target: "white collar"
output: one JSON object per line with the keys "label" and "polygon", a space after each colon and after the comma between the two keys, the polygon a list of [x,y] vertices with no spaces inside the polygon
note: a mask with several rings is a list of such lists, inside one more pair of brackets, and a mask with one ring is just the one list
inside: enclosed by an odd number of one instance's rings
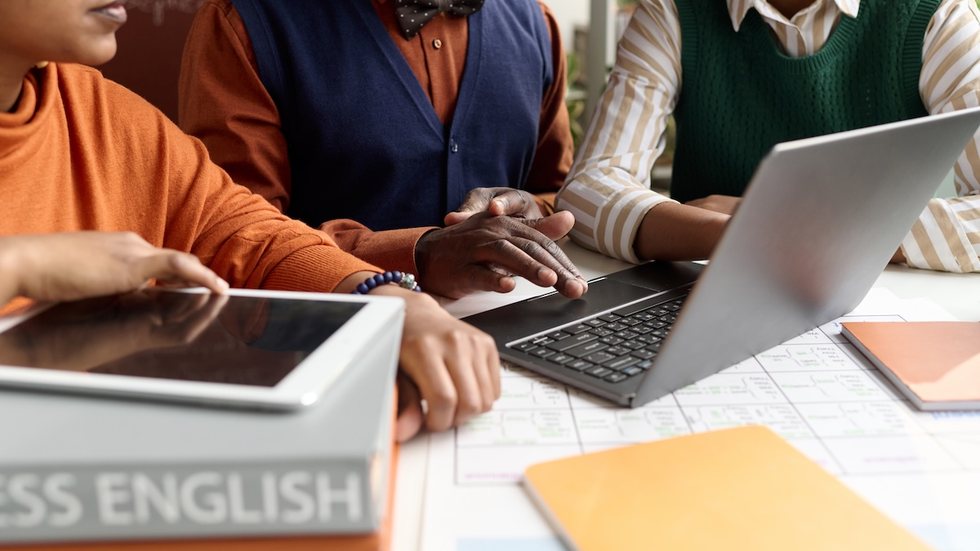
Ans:
{"label": "white collar", "polygon": [[[748,13],[751,9],[755,9],[762,15],[788,23],[788,20],[765,0],[727,0],[728,8],[734,30],[737,32]],[[834,2],[839,10],[844,14],[851,17],[856,17],[859,11],[860,4],[860,0],[828,0]],[[817,2],[816,2],[801,12],[816,8]]]}

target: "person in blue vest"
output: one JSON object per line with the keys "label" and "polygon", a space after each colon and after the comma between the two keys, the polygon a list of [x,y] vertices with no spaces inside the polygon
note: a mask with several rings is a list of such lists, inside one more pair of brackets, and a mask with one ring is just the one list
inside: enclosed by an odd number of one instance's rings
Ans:
{"label": "person in blue vest", "polygon": [[386,269],[417,273],[425,289],[454,299],[476,290],[511,291],[515,274],[577,299],[588,286],[554,240],[565,235],[575,223],[569,212],[554,212],[550,202],[570,169],[573,147],[565,104],[565,62],[556,22],[548,7],[535,0],[206,0],[194,21],[184,53],[180,89],[180,124],[185,131],[202,139],[213,158],[235,181],[264,196],[286,214],[328,232],[346,251]]}

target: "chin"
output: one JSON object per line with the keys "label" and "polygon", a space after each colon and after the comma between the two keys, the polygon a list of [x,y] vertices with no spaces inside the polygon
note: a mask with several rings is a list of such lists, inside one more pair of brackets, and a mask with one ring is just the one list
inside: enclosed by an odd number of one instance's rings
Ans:
{"label": "chin", "polygon": [[83,51],[79,52],[78,59],[72,61],[91,66],[96,66],[104,64],[114,58],[117,52],[117,44],[114,37],[110,40],[102,41],[101,43],[84,49]]}

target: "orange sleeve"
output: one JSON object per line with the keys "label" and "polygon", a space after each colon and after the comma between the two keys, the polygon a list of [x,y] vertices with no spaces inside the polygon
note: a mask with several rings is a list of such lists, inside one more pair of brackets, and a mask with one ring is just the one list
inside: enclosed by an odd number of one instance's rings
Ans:
{"label": "orange sleeve", "polygon": [[283,212],[289,207],[291,177],[287,145],[280,129],[280,117],[274,101],[262,83],[259,76],[253,50],[243,22],[229,0],[208,0],[200,9],[189,32],[183,55],[179,85],[179,124],[184,131],[202,140],[214,161],[226,171],[236,183],[243,185],[262,196]]}
{"label": "orange sleeve", "polygon": [[565,98],[567,83],[567,63],[563,48],[558,24],[551,10],[544,3],[539,2],[550,33],[554,76],[552,84],[545,94],[542,105],[537,148],[528,180],[528,190],[541,195],[538,199],[539,205],[551,212],[555,194],[564,183],[572,164],[574,148]]}
{"label": "orange sleeve", "polygon": [[260,196],[234,183],[222,169],[210,161],[206,148],[201,142],[186,135],[162,114],[146,105],[140,98],[118,86],[109,85],[106,104],[127,114],[125,126],[120,125],[114,148],[125,152],[122,158],[142,163],[141,173],[151,175],[146,183],[153,186],[144,197],[132,197],[130,208],[147,211],[146,219],[157,219],[150,211],[165,208],[165,218],[153,224],[162,229],[161,246],[191,252],[235,287],[328,292],[349,276],[362,271],[380,272],[378,268],[345,252],[326,234],[285,216]]}
{"label": "orange sleeve", "polygon": [[241,186],[235,185],[221,169],[209,161],[206,150],[200,142],[186,136],[175,127],[169,126],[167,139],[171,169],[171,192],[168,198],[168,234],[183,240],[188,239],[187,232],[193,232],[189,250],[233,285],[251,288],[308,291],[333,291],[340,282],[357,272],[382,270],[343,251],[329,236],[298,221],[290,220],[262,198]]}
{"label": "orange sleeve", "polygon": [[344,250],[367,262],[380,266],[387,270],[397,270],[418,275],[419,271],[415,262],[415,249],[418,241],[426,232],[437,228],[431,227],[412,228],[379,232],[372,232],[364,226],[352,220],[337,220],[326,222],[320,226],[320,230],[326,233]]}
{"label": "orange sleeve", "polygon": [[[229,0],[207,0],[196,15],[184,50],[179,87],[179,121],[183,130],[203,141],[215,163],[225,169],[234,181],[261,195],[281,211],[288,209],[291,190],[287,143],[280,129],[281,120],[274,102],[261,81],[252,45],[243,21]],[[351,220],[326,221],[321,227],[340,248],[366,261],[386,269],[418,273],[414,260],[415,247],[419,238],[432,228],[415,228],[403,230],[375,232]]]}

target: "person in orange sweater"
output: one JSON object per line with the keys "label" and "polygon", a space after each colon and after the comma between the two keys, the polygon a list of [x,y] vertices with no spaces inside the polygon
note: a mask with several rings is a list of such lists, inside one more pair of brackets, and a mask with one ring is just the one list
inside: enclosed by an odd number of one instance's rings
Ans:
{"label": "person in orange sweater", "polygon": [[[84,275],[112,269],[119,262],[136,263],[154,247],[192,254],[232,286],[285,290],[348,292],[382,270],[341,250],[329,236],[284,216],[261,197],[236,184],[209,159],[203,144],[183,133],[162,114],[137,95],[102,77],[98,71],[75,63],[94,65],[108,61],[116,52],[115,31],[127,20],[123,2],[104,0],[3,0],[0,4],[0,178],[5,194],[0,209],[0,233],[8,246],[0,264],[6,281],[10,270],[42,278],[40,292],[17,281],[5,292],[34,293],[36,298],[71,298],[73,283],[112,292],[159,275],[204,284],[211,275],[198,269],[172,274],[148,269],[119,287],[86,281]],[[429,430],[442,430],[490,408],[500,391],[499,360],[491,337],[449,316],[431,297],[392,285],[379,285],[370,292],[404,298],[407,312],[400,358],[401,371],[413,380],[427,404],[424,421]],[[106,236],[91,238],[70,255],[71,244],[38,253],[38,249],[72,236],[60,236],[52,242],[26,235],[84,231],[134,232],[147,243],[135,245],[132,237],[106,241]],[[406,438],[421,428],[423,410],[412,385],[404,385],[402,394],[409,405],[397,428],[400,437]],[[222,285],[214,279],[209,287],[220,292]],[[170,255],[180,265],[187,257]],[[68,269],[79,277],[66,277]],[[85,256],[84,250],[101,252]]]}

